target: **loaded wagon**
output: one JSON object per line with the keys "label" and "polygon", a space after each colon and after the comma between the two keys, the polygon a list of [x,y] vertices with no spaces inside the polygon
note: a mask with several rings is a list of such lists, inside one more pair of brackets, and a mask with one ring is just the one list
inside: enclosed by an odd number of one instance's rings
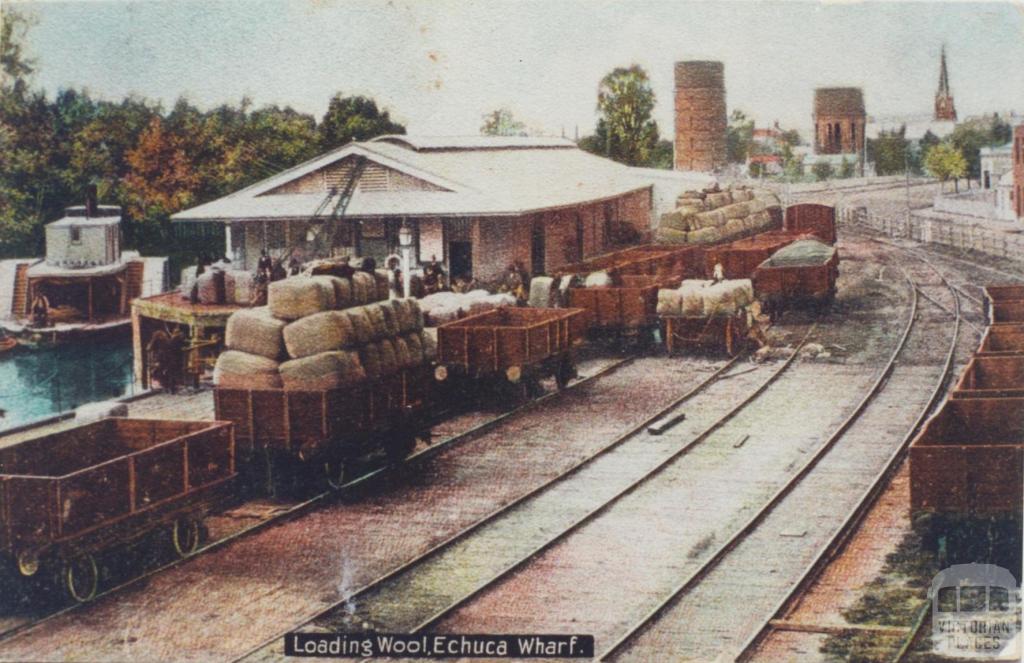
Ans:
{"label": "loaded wagon", "polygon": [[953,398],[1009,397],[1024,397],[1024,355],[981,357],[976,356],[969,362],[951,396]]}
{"label": "loaded wagon", "polygon": [[322,470],[327,486],[338,488],[346,481],[352,461],[382,451],[392,460],[404,458],[415,446],[417,437],[428,435],[429,427],[426,417],[431,399],[431,379],[429,366],[421,366],[346,387],[314,390],[214,388],[216,418],[234,422],[240,456],[250,461],[250,469],[257,475],[261,462],[268,491],[273,492],[281,479],[295,478],[294,470],[312,466]]}
{"label": "loaded wagon", "polygon": [[747,310],[739,310],[732,314],[695,317],[668,315],[661,316],[662,330],[667,352],[671,356],[680,351],[723,352],[733,357],[745,348],[750,330],[750,320]]}
{"label": "loaded wagon", "polygon": [[634,337],[643,342],[653,339],[653,331],[658,327],[657,306],[657,294],[660,289],[679,285],[680,278],[657,276],[622,275],[613,278],[613,285],[596,287],[572,288],[568,291],[568,306],[586,310],[590,329],[596,332],[616,334],[620,337]]}
{"label": "loaded wagon", "polygon": [[1024,325],[1003,324],[988,327],[976,355],[982,357],[1020,354],[1024,354]]}
{"label": "loaded wagon", "polygon": [[722,264],[724,279],[749,279],[761,264],[779,249],[799,239],[809,237],[808,233],[783,231],[769,231],[754,236],[707,248],[705,252],[706,275],[713,276],[716,265]]}
{"label": "loaded wagon", "polygon": [[837,238],[835,216],[835,208],[831,206],[811,203],[802,203],[788,206],[785,211],[783,230],[791,232],[809,233],[817,236],[820,240],[829,244],[835,244]]}
{"label": "loaded wagon", "polygon": [[1024,474],[1024,398],[966,398],[949,400],[929,421],[912,443],[910,451],[911,503],[913,510],[929,510],[965,513],[1014,513],[1019,517],[1022,510],[1022,478]]}
{"label": "loaded wagon", "polygon": [[584,341],[588,322],[586,310],[576,308],[566,309],[502,307],[437,326],[437,365],[435,375],[439,381],[448,381],[454,390],[470,388],[466,381],[498,379],[500,384],[510,384],[538,390],[540,377],[553,375],[559,388],[563,388],[575,374],[574,348]]}
{"label": "loaded wagon", "polygon": [[99,587],[99,574],[95,554],[125,544],[165,527],[167,541],[179,556],[188,556],[198,548],[202,518],[236,476],[234,440],[231,423],[110,418],[29,440],[0,449],[0,552],[10,557],[23,577],[37,576],[44,569],[58,571],[67,594],[76,601],[91,600]]}
{"label": "loaded wagon", "polygon": [[773,321],[787,308],[804,305],[823,307],[831,304],[836,294],[836,285],[839,273],[839,255],[836,249],[815,240],[800,240],[777,252],[758,266],[752,277],[755,295],[762,303],[763,308]]}

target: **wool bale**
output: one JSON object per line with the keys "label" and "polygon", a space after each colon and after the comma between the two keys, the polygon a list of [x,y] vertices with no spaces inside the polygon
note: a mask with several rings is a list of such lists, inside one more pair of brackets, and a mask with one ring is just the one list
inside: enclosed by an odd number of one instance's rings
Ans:
{"label": "wool bale", "polygon": [[660,226],[686,231],[692,228],[695,221],[694,217],[703,211],[703,206],[683,205],[671,212],[662,215],[660,219]]}
{"label": "wool bale", "polygon": [[425,322],[426,326],[434,327],[457,320],[462,316],[463,312],[459,306],[455,305],[451,305],[432,308],[425,317]]}
{"label": "wool bale", "polygon": [[416,299],[404,299],[403,302],[408,315],[410,326],[405,330],[409,332],[418,331],[424,327],[424,316],[421,307]]}
{"label": "wool bale", "polygon": [[423,341],[422,343],[420,332],[406,334],[403,338],[406,345],[410,363],[411,366],[417,366],[425,363]]}
{"label": "wool bale", "polygon": [[344,309],[354,305],[353,299],[352,284],[351,280],[347,278],[343,278],[331,275],[319,275],[318,277],[326,280],[330,282],[334,291],[335,305],[335,309]]}
{"label": "wool bale", "polygon": [[198,302],[202,304],[215,305],[224,303],[224,299],[223,272],[216,272],[213,270],[207,270],[196,279],[196,283],[198,295]]}
{"label": "wool bale", "polygon": [[194,265],[182,269],[179,291],[182,297],[187,299],[190,298],[193,285],[195,285],[197,267]]}
{"label": "wool bale", "polygon": [[748,204],[744,202],[739,202],[723,207],[721,210],[727,220],[740,219],[750,215],[750,210]]}
{"label": "wool bale", "polygon": [[730,238],[743,233],[745,229],[742,219],[731,219],[722,227],[722,231],[725,236]]}
{"label": "wool bale", "polygon": [[369,343],[359,348],[359,356],[367,377],[372,378],[378,378],[382,376],[382,370],[380,350],[376,343]]}
{"label": "wool bale", "polygon": [[688,232],[665,227],[658,227],[655,232],[655,241],[661,244],[684,244],[688,242]]}
{"label": "wool bale", "polygon": [[610,275],[606,270],[589,273],[585,281],[585,288],[609,287],[613,285],[612,279]]}
{"label": "wool bale", "polygon": [[694,216],[694,230],[700,230],[724,225],[727,219],[724,213],[720,210],[711,210],[713,211],[703,212]]}
{"label": "wool bale", "polygon": [[225,344],[228,349],[240,351],[276,360],[282,355],[284,350],[283,331],[286,323],[273,317],[266,306],[248,309],[239,309],[228,317],[225,333]]}
{"label": "wool bale", "polygon": [[399,369],[409,368],[418,364],[418,362],[413,362],[412,356],[407,341],[402,336],[392,339]]}
{"label": "wool bale", "polygon": [[436,357],[437,351],[437,329],[424,328],[420,335],[420,338],[423,351],[424,362],[432,361]]}
{"label": "wool bale", "polygon": [[759,199],[754,198],[746,203],[748,210],[749,214],[754,214],[758,212],[764,211],[768,207],[767,203]]}
{"label": "wool bale", "polygon": [[487,303],[491,309],[495,309],[505,306],[516,306],[518,302],[515,296],[510,293],[498,293],[487,296],[483,301]]}
{"label": "wool bale", "polygon": [[690,243],[703,244],[716,243],[722,239],[722,234],[718,227],[709,227],[687,233],[687,238]]}
{"label": "wool bale", "polygon": [[362,305],[372,302],[376,297],[376,280],[374,276],[366,272],[358,271],[352,275],[352,301],[353,305]]}
{"label": "wool bale", "polygon": [[219,355],[216,362],[213,375],[214,384],[221,387],[243,389],[276,389],[282,386],[278,362],[266,357],[235,350],[227,350]]}
{"label": "wool bale", "polygon": [[388,333],[387,324],[385,319],[384,308],[375,303],[361,307],[370,323],[373,331],[373,340],[385,337]]}
{"label": "wool bale", "polygon": [[233,302],[237,305],[247,306],[253,304],[255,295],[255,276],[250,272],[239,270],[235,270],[228,273],[233,283],[232,294]]}
{"label": "wool bale", "polygon": [[684,280],[679,290],[681,302],[681,315],[689,317],[698,317],[703,315],[704,305],[704,290],[712,285],[712,281],[708,280]]}
{"label": "wool bale", "polygon": [[464,294],[463,297],[467,302],[478,301],[487,298],[491,293],[484,289],[474,289]]}
{"label": "wool bale", "polygon": [[657,306],[656,311],[658,315],[677,315],[681,314],[681,294],[678,290],[670,289],[659,289],[657,295]]}
{"label": "wool bale", "polygon": [[554,295],[554,279],[546,276],[539,276],[533,278],[530,283],[530,290],[528,300],[528,305],[532,307],[552,307],[555,300]]}
{"label": "wool bale", "polygon": [[296,359],[353,346],[358,340],[349,317],[343,311],[327,311],[302,318],[287,325],[284,329],[284,341],[289,356]]}
{"label": "wool bale", "polygon": [[394,304],[389,300],[385,300],[374,304],[380,311],[383,318],[385,331],[384,336],[391,338],[398,336],[401,332],[396,313]]}
{"label": "wool bale", "polygon": [[391,375],[399,371],[402,367],[400,364],[393,340],[386,338],[378,342],[382,375],[386,376]]}
{"label": "wool bale", "polygon": [[703,295],[704,301],[703,314],[709,317],[713,315],[734,315],[738,310],[751,304],[753,300],[753,289],[751,279],[736,279],[723,281],[703,289]]}
{"label": "wool bale", "polygon": [[359,382],[365,378],[365,373],[357,353],[350,351],[328,351],[309,356],[284,362],[280,366],[279,371],[284,388],[292,390],[312,390],[331,389]]}
{"label": "wool bale", "polygon": [[732,198],[734,203],[739,202],[746,202],[754,199],[754,195],[752,190],[744,188],[732,190]]}
{"label": "wool bale", "polygon": [[731,194],[727,191],[721,191],[723,192],[712,193],[708,193],[705,199],[709,209],[714,210],[723,207],[732,203],[732,199]]}
{"label": "wool bale", "polygon": [[342,312],[348,319],[351,325],[356,344],[361,345],[371,342],[375,336],[375,332],[373,324],[367,314],[365,307],[352,307]]}
{"label": "wool bale", "polygon": [[271,282],[268,289],[268,304],[270,312],[274,317],[284,320],[294,320],[334,308],[335,301],[333,284],[325,277],[309,277],[297,276]]}
{"label": "wool bale", "polygon": [[387,270],[381,269],[376,269],[373,275],[375,280],[375,293],[373,301],[384,301],[390,299],[390,290],[388,274]]}

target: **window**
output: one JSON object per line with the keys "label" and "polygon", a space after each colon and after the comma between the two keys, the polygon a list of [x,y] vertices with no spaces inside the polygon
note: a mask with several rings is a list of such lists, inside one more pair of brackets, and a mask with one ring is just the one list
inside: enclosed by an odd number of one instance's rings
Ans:
{"label": "window", "polygon": [[74,225],[70,227],[70,240],[72,244],[81,244],[81,228]]}

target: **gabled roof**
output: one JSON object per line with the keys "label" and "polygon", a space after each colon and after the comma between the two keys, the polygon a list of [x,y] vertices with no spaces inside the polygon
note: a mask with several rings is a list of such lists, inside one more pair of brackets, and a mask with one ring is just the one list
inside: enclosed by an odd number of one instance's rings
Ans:
{"label": "gabled roof", "polygon": [[276,189],[356,155],[406,177],[429,183],[428,190],[356,190],[344,214],[348,217],[400,216],[405,215],[455,216],[514,215],[611,198],[651,186],[654,181],[640,169],[634,169],[580,150],[569,140],[558,138],[498,137],[460,137],[456,138],[385,136],[369,141],[348,144],[229,195],[173,215],[174,221],[210,221],[309,218],[322,205],[320,216],[329,217],[337,198],[322,206],[328,191],[279,193]]}

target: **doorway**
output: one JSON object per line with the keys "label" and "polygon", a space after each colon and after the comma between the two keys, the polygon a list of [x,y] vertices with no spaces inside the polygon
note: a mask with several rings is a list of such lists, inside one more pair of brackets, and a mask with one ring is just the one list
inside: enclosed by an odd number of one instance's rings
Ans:
{"label": "doorway", "polygon": [[545,245],[545,228],[543,219],[537,219],[533,224],[531,242],[531,276],[537,276],[545,273],[546,248]]}
{"label": "doorway", "polygon": [[450,276],[453,278],[463,278],[467,279],[472,277],[473,268],[472,259],[472,243],[467,241],[451,241],[448,245],[448,253]]}

